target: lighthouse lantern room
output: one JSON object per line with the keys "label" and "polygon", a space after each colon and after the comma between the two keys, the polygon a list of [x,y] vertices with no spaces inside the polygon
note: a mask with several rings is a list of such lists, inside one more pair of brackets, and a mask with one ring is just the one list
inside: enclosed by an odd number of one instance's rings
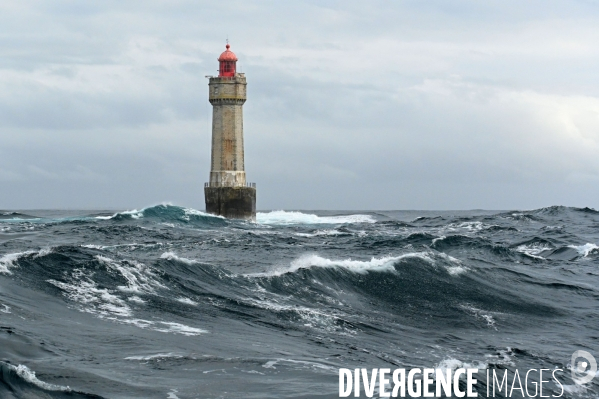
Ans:
{"label": "lighthouse lantern room", "polygon": [[236,73],[236,63],[238,60],[236,56],[230,49],[230,45],[228,43],[226,46],[226,51],[223,52],[218,59],[219,63],[219,77],[234,77]]}

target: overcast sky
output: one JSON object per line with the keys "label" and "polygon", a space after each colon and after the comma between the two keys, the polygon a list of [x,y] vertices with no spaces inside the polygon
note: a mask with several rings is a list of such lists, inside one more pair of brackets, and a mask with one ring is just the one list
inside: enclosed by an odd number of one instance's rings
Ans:
{"label": "overcast sky", "polygon": [[0,8],[0,209],[48,208],[103,209],[132,209],[165,202],[204,210],[203,184],[209,177],[211,105],[207,102],[207,75],[215,75],[227,35],[248,82],[248,99],[243,108],[247,180],[258,184],[258,209],[529,209],[552,205],[599,207],[599,1],[421,1],[214,1],[180,0],[158,1],[2,0]]}

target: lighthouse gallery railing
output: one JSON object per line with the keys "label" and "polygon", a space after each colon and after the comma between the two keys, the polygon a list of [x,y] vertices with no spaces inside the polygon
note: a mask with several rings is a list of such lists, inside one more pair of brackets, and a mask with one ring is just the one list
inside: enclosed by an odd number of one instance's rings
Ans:
{"label": "lighthouse gallery railing", "polygon": [[237,185],[229,183],[214,183],[206,182],[203,187],[249,187],[256,188],[256,183],[246,183],[243,185]]}

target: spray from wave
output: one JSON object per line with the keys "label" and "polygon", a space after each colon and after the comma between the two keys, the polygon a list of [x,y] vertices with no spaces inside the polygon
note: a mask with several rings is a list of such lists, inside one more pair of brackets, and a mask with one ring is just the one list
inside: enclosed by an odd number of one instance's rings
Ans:
{"label": "spray from wave", "polygon": [[283,211],[282,210],[265,213],[258,212],[256,216],[256,221],[258,224],[273,225],[290,225],[313,224],[344,224],[367,223],[375,223],[376,219],[369,215],[360,214],[336,216],[321,216],[294,211]]}

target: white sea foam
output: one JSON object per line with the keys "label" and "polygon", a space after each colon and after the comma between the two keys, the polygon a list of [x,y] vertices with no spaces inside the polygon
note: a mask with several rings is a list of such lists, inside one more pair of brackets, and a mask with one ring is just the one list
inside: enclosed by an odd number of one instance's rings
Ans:
{"label": "white sea foam", "polygon": [[15,267],[15,261],[24,256],[28,256],[36,252],[33,251],[24,251],[26,252],[21,252],[3,255],[0,259],[0,273],[8,274],[12,274],[9,268]]}
{"label": "white sea foam", "polygon": [[493,327],[496,331],[497,329],[495,326],[496,321],[495,320],[491,314],[492,312],[482,310],[470,305],[461,305],[462,308],[473,314],[476,318],[480,318],[484,320],[487,324],[488,327]]}
{"label": "white sea foam", "polygon": [[188,336],[193,336],[203,334],[209,331],[197,328],[184,325],[179,323],[172,322],[168,322],[160,321],[162,322],[157,322],[165,327],[157,327],[152,329],[159,332],[172,333],[176,333]]}
{"label": "white sea foam", "polygon": [[512,350],[509,346],[504,350],[499,350],[496,354],[492,354],[485,355],[486,358],[491,359],[489,363],[496,364],[506,366],[517,367],[510,355],[513,355]]}
{"label": "white sea foam", "polygon": [[310,214],[294,211],[285,211],[280,210],[266,213],[257,213],[256,218],[257,224],[276,225],[312,224],[335,224],[358,223],[375,223],[376,219],[369,215],[358,214],[337,216],[318,216],[314,214]]}
{"label": "white sea foam", "polygon": [[[133,325],[137,327],[165,333],[172,333],[190,336],[198,335],[208,331],[178,323],[166,321],[152,321],[130,318],[133,313],[126,301],[117,295],[117,291],[99,287],[92,279],[94,273],[81,269],[74,269],[68,282],[52,280],[46,280],[51,284],[61,289],[67,298],[81,305],[80,311],[94,314],[101,318],[121,323]],[[124,277],[129,284],[125,287],[119,287],[120,291],[152,293],[154,287],[167,288],[152,278],[154,274],[139,262],[118,262],[106,257],[96,256],[98,260],[109,269],[116,271]],[[137,296],[132,296],[126,299],[131,302],[146,303]]]}
{"label": "white sea foam", "polygon": [[159,246],[163,246],[164,244],[160,242],[148,244],[130,243],[125,244],[105,245],[89,244],[85,244],[79,245],[83,248],[103,250],[115,248],[126,247],[130,248],[132,251],[138,248],[150,248]]}
{"label": "white sea foam", "polygon": [[312,233],[295,233],[296,236],[307,237],[329,236],[337,236],[345,234],[347,234],[335,229],[331,230],[317,230],[316,232]]}
{"label": "white sea foam", "polygon": [[84,305],[80,310],[85,312],[97,314],[101,316],[110,316],[110,315],[123,317],[130,316],[132,313],[130,308],[125,301],[106,288],[99,288],[95,282],[80,269],[75,269],[72,275],[72,282],[68,283],[51,279],[47,281],[51,284],[63,290],[64,294],[71,300]]}
{"label": "white sea foam", "polygon": [[445,237],[447,236],[442,235],[441,236],[433,239],[432,241],[432,245],[434,245],[436,242],[441,241],[447,238]]}
{"label": "white sea foam", "polygon": [[[110,216],[97,216],[94,218],[101,220],[108,220],[113,219],[119,216],[125,215],[129,215],[134,219],[139,219],[144,217],[144,213],[148,208],[143,208],[139,210],[136,209],[118,212]],[[190,208],[181,208],[184,213],[183,220],[189,221],[191,216],[198,216],[219,218],[224,219],[224,217],[210,214]],[[165,204],[155,205],[158,207],[163,207],[172,206],[172,204],[164,203]]]}
{"label": "white sea foam", "polygon": [[247,277],[263,277],[280,276],[287,273],[292,273],[301,269],[318,268],[341,268],[355,273],[362,274],[370,272],[395,272],[395,263],[407,259],[417,258],[425,261],[432,265],[436,265],[434,257],[438,257],[447,263],[442,265],[450,275],[457,276],[469,270],[460,260],[444,253],[421,252],[405,253],[398,256],[390,256],[379,258],[374,257],[367,261],[362,261],[349,259],[339,260],[333,260],[322,257],[316,254],[306,254],[295,260],[287,267],[278,268],[268,272],[260,273],[246,274]]}
{"label": "white sea foam", "polygon": [[84,244],[80,247],[91,249],[95,249],[102,250],[106,248],[106,246],[99,245],[93,244]]}
{"label": "white sea foam", "polygon": [[144,209],[140,209],[142,210],[130,210],[119,212],[116,213],[111,216],[97,216],[94,218],[101,220],[107,220],[115,218],[119,216],[120,215],[130,215],[132,218],[137,219],[143,217],[143,213]]}
{"label": "white sea foam", "polygon": [[189,221],[191,216],[195,216],[210,217],[216,218],[225,219],[223,216],[215,215],[207,213],[190,208],[183,208],[184,213],[185,215],[183,218],[188,221]]}
{"label": "white sea foam", "polygon": [[188,298],[183,297],[180,297],[176,298],[176,300],[182,303],[194,306],[197,306],[198,304],[198,303]]}
{"label": "white sea foam", "polygon": [[116,321],[126,324],[134,325],[139,328],[152,330],[164,333],[170,333],[179,334],[187,336],[194,336],[206,333],[209,331],[203,329],[192,327],[182,324],[173,322],[161,321],[151,321],[140,319],[121,319]]}
{"label": "white sea foam", "polygon": [[370,271],[374,271],[395,272],[394,263],[400,260],[408,258],[419,258],[428,262],[433,263],[433,261],[427,253],[421,252],[419,253],[410,253],[394,257],[371,258],[371,261],[361,261],[349,259],[341,260],[332,260],[313,254],[305,255],[293,261],[287,270],[274,271],[274,275],[278,275],[289,272],[294,272],[300,269],[315,267],[326,268],[334,268],[339,267],[360,274],[364,274]]}
{"label": "white sea foam", "polygon": [[446,226],[442,230],[449,231],[459,231],[467,233],[476,233],[482,230],[485,230],[494,227],[498,227],[498,225],[491,225],[478,221],[469,221],[471,222],[451,223]]}
{"label": "white sea foam", "polygon": [[19,259],[23,257],[30,256],[34,255],[34,258],[37,258],[48,255],[53,250],[50,248],[46,248],[36,251],[27,251],[9,254],[3,255],[0,259],[0,273],[9,274],[13,273],[8,269],[16,266],[15,262]]}
{"label": "white sea foam", "polygon": [[310,254],[304,255],[297,259],[291,262],[289,267],[276,270],[260,275],[275,276],[279,276],[290,272],[294,272],[301,269],[314,268],[342,268],[357,273],[363,274],[372,271],[382,271],[391,272],[395,271],[394,263],[402,258],[417,257],[432,262],[426,253],[411,253],[395,257],[372,258],[370,261],[362,261],[349,259],[341,260],[331,260],[315,254]]}
{"label": "white sea foam", "polygon": [[156,359],[178,358],[182,358],[183,356],[178,354],[172,353],[168,352],[170,353],[160,353],[152,355],[142,356],[130,356],[123,359],[126,360],[142,360],[146,361]]}
{"label": "white sea foam", "polygon": [[128,301],[135,302],[140,304],[144,304],[147,302],[137,296],[132,296],[128,298]]}
{"label": "white sea foam", "polygon": [[154,293],[156,288],[162,288],[167,289],[167,287],[157,281],[152,269],[139,262],[135,261],[119,262],[104,256],[99,255],[95,258],[109,269],[116,271],[124,277],[127,281],[127,286],[119,286],[118,288],[123,291],[141,293]]}
{"label": "white sea foam", "polygon": [[599,246],[593,243],[588,243],[583,245],[577,246],[573,245],[569,245],[569,248],[571,248],[575,249],[578,253],[584,257],[586,257],[590,254],[598,249],[599,249]]}
{"label": "white sea foam", "polygon": [[446,229],[451,230],[455,230],[462,229],[470,231],[479,231],[490,226],[486,225],[479,221],[473,221],[475,222],[470,222],[452,223],[446,226]]}
{"label": "white sea foam", "polygon": [[2,308],[3,307],[0,311],[1,312],[9,314],[11,313],[10,308],[10,307],[4,304],[1,304]]}
{"label": "white sea foam", "polygon": [[166,333],[174,333],[189,336],[193,336],[203,334],[209,331],[197,328],[188,326],[178,323],[173,322],[157,321],[151,321],[140,319],[125,319],[120,321],[126,324],[130,324],[140,328]]}
{"label": "white sea foam", "polygon": [[34,257],[35,258],[37,258],[49,255],[51,252],[52,254],[52,248],[44,248],[37,251],[37,252]]}
{"label": "white sea foam", "polygon": [[518,246],[516,249],[517,252],[523,253],[528,256],[534,258],[541,259],[545,259],[541,256],[538,255],[545,251],[553,249],[546,245],[542,244],[534,243],[536,244],[522,245]]}
{"label": "white sea foam", "polygon": [[67,386],[63,386],[47,383],[39,380],[36,376],[34,371],[30,370],[27,366],[23,365],[13,366],[15,365],[5,363],[7,367],[15,372],[18,376],[22,378],[26,381],[40,388],[48,391],[52,391],[71,392],[71,388]]}
{"label": "white sea foam", "polygon": [[276,369],[276,365],[280,365],[286,363],[297,368],[304,369],[317,369],[329,371],[333,372],[337,372],[338,368],[316,362],[295,360],[291,359],[279,358],[274,360],[269,361],[262,365],[263,368],[272,369]]}
{"label": "white sea foam", "polygon": [[344,335],[354,335],[356,331],[340,325],[338,322],[341,317],[347,317],[338,311],[332,312],[327,312],[321,310],[293,304],[293,305],[285,303],[288,298],[283,296],[276,295],[269,298],[261,297],[259,299],[247,297],[241,299],[246,303],[256,307],[276,312],[293,312],[297,317],[303,321],[305,327],[313,328],[330,333],[338,333]]}
{"label": "white sea foam", "polygon": [[439,257],[450,263],[450,265],[444,265],[444,266],[448,273],[452,276],[457,276],[466,272],[470,270],[468,267],[464,266],[460,260],[449,255],[441,252],[436,254]]}
{"label": "white sea foam", "polygon": [[198,263],[197,261],[189,259],[182,257],[180,257],[173,252],[165,252],[159,257],[162,259],[173,260],[181,262],[190,265]]}

